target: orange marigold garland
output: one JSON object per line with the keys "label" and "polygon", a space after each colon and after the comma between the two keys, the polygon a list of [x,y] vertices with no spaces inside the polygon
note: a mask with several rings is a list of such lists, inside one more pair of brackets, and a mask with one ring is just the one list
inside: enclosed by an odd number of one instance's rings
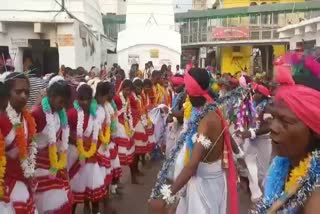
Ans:
{"label": "orange marigold garland", "polygon": [[[25,133],[24,122],[21,122],[21,119],[17,112],[13,109],[11,105],[9,104],[6,109],[8,117],[14,129],[15,129],[16,137],[15,139],[18,146],[18,150],[21,166],[23,170],[25,178],[30,178],[34,176],[36,162],[37,146],[35,141],[36,129],[36,124],[34,119],[30,113],[27,109],[23,109],[22,114],[23,118],[26,122],[28,130],[28,135],[26,138]],[[28,141],[31,142],[28,149]],[[29,148],[29,154],[27,153]]]}

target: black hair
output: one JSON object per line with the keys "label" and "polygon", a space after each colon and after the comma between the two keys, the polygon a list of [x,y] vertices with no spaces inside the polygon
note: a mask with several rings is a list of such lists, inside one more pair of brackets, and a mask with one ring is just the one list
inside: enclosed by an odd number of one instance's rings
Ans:
{"label": "black hair", "polygon": [[184,78],[184,76],[180,74],[175,74],[174,77],[180,77]]}
{"label": "black hair", "polygon": [[152,85],[153,85],[151,80],[149,79],[144,79],[143,83],[143,87],[148,87],[146,86],[152,87]]}
{"label": "black hair", "polygon": [[141,79],[137,79],[133,81],[133,85],[136,87],[141,88],[143,88],[144,85]]}
{"label": "black hair", "polygon": [[55,82],[47,88],[47,93],[49,97],[56,96],[62,97],[66,99],[70,98],[71,96],[71,89],[67,82],[68,81],[60,80],[56,82]]}
{"label": "black hair", "polygon": [[160,70],[162,71],[160,72],[166,72],[168,70],[168,66],[165,64],[162,65]]}
{"label": "black hair", "polygon": [[29,66],[29,76],[32,77],[41,77],[42,73],[42,72],[39,66],[38,66],[34,64],[33,64]]}
{"label": "black hair", "polygon": [[18,72],[12,72],[12,73],[8,75],[5,79],[5,86],[6,86],[8,91],[10,92],[14,86],[15,80],[17,79],[26,80],[28,83],[29,85],[29,81],[27,77],[24,73]]}
{"label": "black hair", "polygon": [[162,72],[158,70],[154,70],[152,73],[151,77],[154,78],[158,76],[161,76],[162,74]]}
{"label": "black hair", "polygon": [[132,90],[133,86],[132,81],[127,79],[123,81],[122,85],[122,89],[127,88],[131,88]]}
{"label": "black hair", "polygon": [[116,74],[120,74],[122,76],[122,80],[125,79],[125,71],[122,69],[120,69],[116,71]]}
{"label": "black hair", "polygon": [[210,78],[207,71],[205,69],[197,68],[192,68],[189,72],[189,73],[193,78],[200,86],[203,90],[205,90],[209,88],[210,84]]}
{"label": "black hair", "polygon": [[[197,68],[192,68],[189,72],[189,73],[193,78],[200,86],[203,90],[207,90],[209,88],[210,82],[210,78],[207,71],[205,69]],[[190,100],[192,104],[194,107],[198,107],[203,106],[206,102],[206,98],[197,96],[199,97],[190,96]],[[212,94],[211,96],[213,96]]]}
{"label": "black hair", "polygon": [[316,78],[313,76],[304,76],[301,75],[293,77],[294,80],[296,84],[305,85],[303,86],[309,87],[315,90],[320,91],[320,79]]}
{"label": "black hair", "polygon": [[77,98],[92,98],[93,92],[92,88],[88,85],[86,84],[84,84],[80,86],[77,91]]}
{"label": "black hair", "polygon": [[8,89],[4,83],[0,82],[0,98],[1,100],[5,98],[8,98],[9,97],[9,93]]}
{"label": "black hair", "polygon": [[112,86],[110,82],[99,82],[96,89],[96,96],[95,94],[96,98],[98,96],[104,96],[108,94],[112,89]]}

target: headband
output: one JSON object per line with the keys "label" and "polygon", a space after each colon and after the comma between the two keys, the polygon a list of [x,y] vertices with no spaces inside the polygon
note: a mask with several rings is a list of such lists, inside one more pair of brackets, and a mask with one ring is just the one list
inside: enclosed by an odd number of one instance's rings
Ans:
{"label": "headband", "polygon": [[184,85],[185,83],[184,82],[184,78],[179,76],[173,76],[171,79],[172,86],[173,85]]}
{"label": "headband", "polygon": [[314,89],[301,85],[296,85],[293,80],[289,69],[278,69],[276,76],[276,80],[280,80],[279,84],[284,83],[285,85],[282,84],[276,91],[275,98],[275,102],[283,101],[290,110],[307,126],[311,129],[318,134],[320,134],[320,92]]}
{"label": "headband", "polygon": [[186,72],[184,77],[185,85],[187,91],[190,96],[199,97],[205,97],[208,102],[211,103],[214,101],[210,95],[209,96],[208,89],[205,90],[201,88],[201,87],[195,79],[189,74],[190,70]]}
{"label": "headband", "polygon": [[62,76],[58,75],[50,79],[49,83],[48,84],[48,88],[49,88],[55,83],[60,81],[64,81],[65,80]]}
{"label": "headband", "polygon": [[84,82],[80,82],[76,89],[77,93],[78,91],[82,85],[86,85],[88,84]]}

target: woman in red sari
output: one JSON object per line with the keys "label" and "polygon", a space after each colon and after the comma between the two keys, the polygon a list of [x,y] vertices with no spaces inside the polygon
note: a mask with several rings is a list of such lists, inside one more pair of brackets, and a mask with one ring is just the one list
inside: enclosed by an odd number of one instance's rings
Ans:
{"label": "woman in red sari", "polygon": [[120,69],[116,71],[116,75],[115,90],[116,94],[119,94],[121,89],[122,84],[125,78],[125,74],[124,70]]}
{"label": "woman in red sari", "polygon": [[37,126],[37,135],[36,140],[38,147],[37,161],[35,179],[37,183],[37,187],[35,195],[35,200],[38,211],[41,213],[53,212],[57,214],[71,213],[72,205],[72,192],[70,191],[69,178],[66,168],[67,168],[67,156],[69,136],[70,132],[65,107],[71,94],[69,86],[62,76],[54,76],[49,82],[47,92],[47,96],[42,99],[41,104],[33,108],[32,115],[34,116]]}
{"label": "woman in red sari", "polygon": [[4,82],[3,89],[9,91],[9,101],[5,111],[0,114],[0,212],[8,214],[32,214],[36,213],[36,209],[32,193],[34,190],[32,179],[34,177],[37,148],[36,142],[32,140],[36,133],[36,125],[34,119],[26,107],[29,94],[29,82],[27,78],[23,73],[13,72],[4,78]]}
{"label": "woman in red sari", "polygon": [[[93,89],[88,85],[83,83],[78,86],[77,95],[77,99],[74,103],[74,107],[68,111],[68,117],[70,129],[70,141],[68,157],[68,165],[70,180],[70,184],[74,197],[74,203],[84,203],[85,214],[86,212],[97,214],[99,211],[99,203],[105,196],[107,192],[105,182],[105,173],[106,169],[105,165],[101,164],[102,155],[98,151],[98,137],[101,126],[101,120],[97,114],[97,103],[93,98]],[[90,209],[90,201],[92,205]],[[75,205],[73,211],[75,213]]]}
{"label": "woman in red sari", "polygon": [[[129,80],[124,80],[122,86],[121,91],[118,95],[114,97],[114,101],[117,107],[118,111],[118,120],[116,132],[114,140],[118,147],[118,152],[120,160],[121,165],[131,166],[134,161],[135,151],[134,141],[133,141],[132,137],[134,133],[133,130],[134,130],[130,102],[130,97],[132,90],[132,82]],[[135,176],[132,176],[132,183],[136,183]],[[132,172],[135,171],[131,169]]]}

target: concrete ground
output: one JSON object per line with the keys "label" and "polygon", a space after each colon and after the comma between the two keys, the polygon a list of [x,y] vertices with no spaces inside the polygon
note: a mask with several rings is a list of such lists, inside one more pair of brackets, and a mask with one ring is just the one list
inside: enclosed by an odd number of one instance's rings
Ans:
{"label": "concrete ground", "polygon": [[[101,203],[101,214],[148,214],[148,204],[147,202],[150,195],[150,192],[155,182],[156,177],[158,172],[161,165],[160,163],[153,163],[151,169],[142,169],[145,176],[139,177],[139,181],[144,184],[140,185],[132,185],[130,182],[130,177],[129,168],[125,167],[123,169],[123,177],[121,182],[124,187],[122,191],[123,193],[121,198],[119,196],[111,198],[111,206],[114,208],[115,212],[111,212],[110,209],[106,211]],[[239,214],[244,214],[248,213],[248,208],[250,203],[250,199],[248,194],[243,191],[240,191],[240,207]],[[83,214],[83,206],[78,205],[76,214]]]}

